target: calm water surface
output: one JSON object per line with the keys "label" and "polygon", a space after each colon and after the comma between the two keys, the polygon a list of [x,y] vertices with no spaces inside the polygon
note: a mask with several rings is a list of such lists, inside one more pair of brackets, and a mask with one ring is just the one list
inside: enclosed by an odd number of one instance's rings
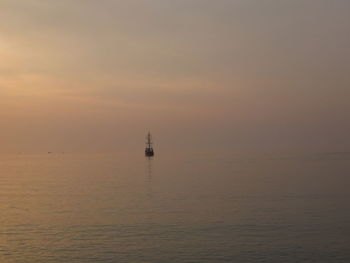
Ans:
{"label": "calm water surface", "polygon": [[350,262],[350,153],[325,153],[309,155],[253,155],[222,157],[158,157],[148,159],[141,156],[122,156],[115,154],[56,154],[34,155],[0,155],[0,263],[81,262],[307,262]]}

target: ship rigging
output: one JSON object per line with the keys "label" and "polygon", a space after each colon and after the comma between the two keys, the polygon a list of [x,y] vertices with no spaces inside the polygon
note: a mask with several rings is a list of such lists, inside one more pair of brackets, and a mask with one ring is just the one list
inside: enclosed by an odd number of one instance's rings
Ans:
{"label": "ship rigging", "polygon": [[152,157],[150,156],[154,156],[154,151],[152,145],[153,144],[152,139],[151,133],[149,132],[146,138],[146,143],[145,156]]}

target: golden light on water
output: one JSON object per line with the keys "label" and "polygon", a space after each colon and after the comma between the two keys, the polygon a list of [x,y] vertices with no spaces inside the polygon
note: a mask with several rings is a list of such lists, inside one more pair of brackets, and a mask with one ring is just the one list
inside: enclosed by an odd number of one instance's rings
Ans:
{"label": "golden light on water", "polygon": [[[350,87],[350,1],[328,0],[219,0],[0,0],[0,263],[75,262],[202,262],[350,262],[349,246],[350,212],[349,208],[350,140]],[[145,144],[144,138],[150,131],[152,135],[152,143]]]}

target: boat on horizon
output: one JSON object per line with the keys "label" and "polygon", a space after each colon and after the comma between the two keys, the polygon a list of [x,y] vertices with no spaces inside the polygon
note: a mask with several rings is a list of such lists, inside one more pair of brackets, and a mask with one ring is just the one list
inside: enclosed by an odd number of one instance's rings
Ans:
{"label": "boat on horizon", "polygon": [[145,152],[145,156],[149,157],[154,156],[154,151],[152,145],[153,144],[152,141],[152,137],[150,132],[149,132],[146,138],[146,145]]}

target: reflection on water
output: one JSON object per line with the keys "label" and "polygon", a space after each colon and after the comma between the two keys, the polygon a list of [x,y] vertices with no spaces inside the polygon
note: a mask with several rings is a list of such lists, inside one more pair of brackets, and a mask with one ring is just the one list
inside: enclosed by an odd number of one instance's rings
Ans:
{"label": "reflection on water", "polygon": [[146,181],[151,183],[152,181],[152,174],[153,158],[155,157],[151,157],[147,156],[149,157],[145,157],[147,165],[147,169],[146,173],[147,177]]}
{"label": "reflection on water", "polygon": [[134,157],[96,154],[84,155],[63,154],[37,155],[0,155],[0,262],[156,262],[350,262],[348,249],[350,229],[349,188],[350,154],[338,154],[258,156],[233,156],[220,158],[198,157],[182,157],[177,159]]}

